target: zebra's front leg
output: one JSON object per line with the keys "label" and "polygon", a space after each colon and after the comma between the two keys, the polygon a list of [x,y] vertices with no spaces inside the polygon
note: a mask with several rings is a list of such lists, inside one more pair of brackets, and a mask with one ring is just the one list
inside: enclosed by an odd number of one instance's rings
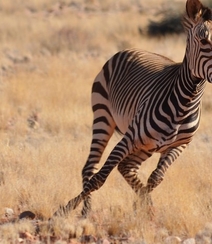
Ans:
{"label": "zebra's front leg", "polygon": [[139,151],[129,156],[119,163],[118,168],[119,171],[124,178],[127,182],[138,195],[140,190],[143,186],[144,188],[144,185],[140,180],[138,176],[138,171],[141,165],[141,163],[151,156],[151,154],[142,152]]}
{"label": "zebra's front leg", "polygon": [[175,148],[172,148],[161,154],[161,156],[157,165],[157,167],[151,174],[148,179],[147,184],[146,186],[141,188],[140,190],[141,194],[144,194],[149,193],[161,183],[164,177],[166,171],[177,158],[184,150],[186,148],[187,144],[184,144],[180,146]]}
{"label": "zebra's front leg", "polygon": [[[151,153],[142,151],[138,151],[126,158],[120,163],[119,162],[118,169],[119,171],[127,182],[135,192],[140,198],[139,205],[145,206],[151,206],[152,204],[151,196],[147,193],[146,194],[142,194],[141,195],[140,190],[144,188],[144,184],[141,181],[138,176],[138,171],[143,161],[144,161],[152,155]],[[137,207],[138,205],[137,200],[133,205],[134,210],[137,211]]]}

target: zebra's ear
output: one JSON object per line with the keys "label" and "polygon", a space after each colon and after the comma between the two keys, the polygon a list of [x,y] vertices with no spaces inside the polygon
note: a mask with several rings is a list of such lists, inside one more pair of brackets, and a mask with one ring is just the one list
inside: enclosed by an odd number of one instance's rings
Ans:
{"label": "zebra's ear", "polygon": [[186,7],[186,11],[189,18],[196,22],[202,17],[203,11],[205,8],[199,0],[187,0]]}

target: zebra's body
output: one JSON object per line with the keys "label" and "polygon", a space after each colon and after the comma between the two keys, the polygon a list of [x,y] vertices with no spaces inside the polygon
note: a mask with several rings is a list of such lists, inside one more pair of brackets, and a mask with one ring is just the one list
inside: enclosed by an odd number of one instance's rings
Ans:
{"label": "zebra's body", "polygon": [[[211,22],[212,16],[211,10],[205,7],[197,0],[187,0],[186,8],[187,12],[184,22],[188,37],[185,55],[182,63],[176,63],[165,57],[160,55],[136,49],[130,49],[122,51],[116,54],[105,64],[93,83],[92,92],[92,107],[94,115],[93,124],[93,135],[89,157],[82,171],[83,183],[83,191],[68,203],[66,207],[61,207],[55,214],[62,213],[74,208],[84,199],[83,216],[91,207],[91,192],[98,189],[103,185],[111,171],[116,167],[135,192],[141,196],[150,192],[161,182],[167,169],[182,152],[192,139],[199,126],[201,110],[201,100],[207,81],[212,82],[212,45],[211,41],[212,31],[212,26]],[[145,187],[138,177],[138,170],[141,164],[155,152],[160,153],[160,158],[156,168],[150,176]],[[124,135],[112,151],[102,168],[95,175],[94,172],[104,150],[115,129]]]}
{"label": "zebra's body", "polygon": [[[113,119],[113,124],[111,122],[110,127],[114,126],[124,135],[127,131],[130,133],[132,127],[137,128],[137,132],[132,134],[138,138],[132,138],[131,141],[138,144],[146,150],[153,152],[164,152],[170,145],[174,147],[190,142],[199,125],[200,111],[200,100],[204,90],[205,85],[205,81],[200,84],[196,85],[191,77],[185,77],[184,66],[186,62],[177,64],[165,57],[160,55],[136,49],[129,49],[118,53],[106,63],[94,82],[92,92],[92,100],[94,115],[98,108],[98,104],[104,104],[108,109]],[[138,116],[137,124],[134,119]],[[98,113],[94,119],[99,118]],[[106,99],[106,104],[103,100]],[[123,68],[124,72],[121,72]]]}

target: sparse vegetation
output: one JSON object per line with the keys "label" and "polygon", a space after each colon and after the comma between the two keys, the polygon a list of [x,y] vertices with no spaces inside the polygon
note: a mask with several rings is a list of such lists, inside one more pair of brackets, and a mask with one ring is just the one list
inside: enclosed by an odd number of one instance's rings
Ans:
{"label": "sparse vegetation", "polygon": [[[93,210],[88,219],[79,219],[80,208],[73,212],[66,218],[57,218],[51,227],[48,220],[60,204],[64,204],[81,191],[81,170],[86,160],[90,144],[92,116],[90,104],[90,90],[94,78],[108,58],[121,48],[137,47],[165,55],[178,62],[182,60],[185,49],[185,36],[174,34],[158,38],[153,38],[144,33],[140,34],[139,29],[146,30],[150,20],[156,21],[157,15],[169,1],[148,1],[148,5],[142,1],[103,1],[93,0],[67,1],[50,0],[16,1],[9,0],[0,2],[0,15],[1,19],[0,34],[0,155],[1,162],[0,175],[0,243],[50,243],[56,241],[75,243],[100,243],[107,239],[112,243],[164,243],[167,236],[178,236],[183,240],[197,235],[199,243],[211,234],[211,225],[207,224],[212,218],[211,175],[211,142],[212,138],[211,123],[212,101],[211,97],[212,87],[209,83],[203,101],[203,110],[200,130],[191,145],[170,169],[163,182],[152,194],[155,216],[151,219],[144,209],[140,208],[135,215],[132,204],[136,197],[130,188],[115,169],[111,174],[106,183],[97,193],[93,192]],[[157,155],[150,159],[141,167],[140,176],[144,182],[157,163]],[[38,218],[38,222],[29,220],[16,221],[18,214],[27,210],[34,212]],[[118,139],[119,135],[114,135],[103,157],[102,163]],[[13,208],[15,218],[9,219],[5,215],[5,208]]]}
{"label": "sparse vegetation", "polygon": [[148,34],[153,37],[160,36],[164,36],[168,34],[177,34],[184,33],[183,25],[182,25],[181,21],[181,16],[169,16],[167,19],[167,17],[160,22],[156,21],[150,21],[148,28]]}

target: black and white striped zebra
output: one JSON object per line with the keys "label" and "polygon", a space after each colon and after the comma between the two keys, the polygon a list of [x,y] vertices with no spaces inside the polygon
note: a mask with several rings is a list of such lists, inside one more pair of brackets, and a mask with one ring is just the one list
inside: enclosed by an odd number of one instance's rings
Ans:
{"label": "black and white striped zebra", "polygon": [[[199,0],[187,0],[184,24],[187,34],[187,43],[185,55],[182,63],[176,63],[166,57],[137,49],[128,49],[115,54],[104,66],[95,79],[92,89],[92,107],[94,116],[93,123],[93,136],[87,161],[82,171],[83,185],[83,191],[75,198],[69,201],[65,207],[60,207],[55,215],[67,212],[77,207],[80,202],[84,201],[82,214],[86,215],[91,206],[91,193],[102,186],[110,173],[116,166],[127,182],[137,194],[142,195],[150,193],[163,179],[166,171],[191,141],[199,126],[201,110],[201,99],[207,82],[212,82],[212,10],[203,6]],[[143,162],[156,152],[161,155],[156,169],[152,172],[145,186],[137,176],[139,168]],[[113,150],[100,170],[94,173],[104,150],[115,129],[124,135]]]}

